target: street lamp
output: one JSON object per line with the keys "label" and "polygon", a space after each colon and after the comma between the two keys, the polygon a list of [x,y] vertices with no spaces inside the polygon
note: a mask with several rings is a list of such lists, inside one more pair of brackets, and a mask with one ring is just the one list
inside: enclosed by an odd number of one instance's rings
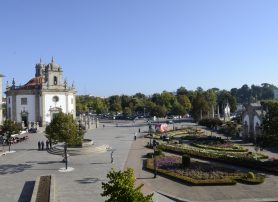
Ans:
{"label": "street lamp", "polygon": [[152,144],[151,143],[152,136],[153,136],[151,132],[151,124],[149,122],[149,130],[150,144],[150,148]]}
{"label": "street lamp", "polygon": [[153,156],[154,160],[153,158],[154,162],[153,163],[154,165],[154,178],[156,178],[157,174],[157,162],[155,153],[156,149],[156,143],[153,147],[154,152]]}
{"label": "street lamp", "polygon": [[67,142],[65,142],[64,148],[64,152],[65,158],[64,156],[66,169],[67,171],[68,163],[67,159],[68,161],[67,156]]}

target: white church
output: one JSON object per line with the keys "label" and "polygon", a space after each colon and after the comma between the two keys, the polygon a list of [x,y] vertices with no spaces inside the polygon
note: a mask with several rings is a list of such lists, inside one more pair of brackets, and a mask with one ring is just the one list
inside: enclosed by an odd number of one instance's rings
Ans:
{"label": "white church", "polygon": [[13,120],[20,123],[24,124],[26,126],[30,125],[30,123],[39,123],[40,126],[44,126],[51,122],[51,121],[55,115],[60,112],[71,113],[75,119],[76,113],[76,91],[73,85],[69,86],[66,80],[63,79],[63,72],[61,66],[55,63],[53,57],[51,63],[47,64],[42,64],[41,60],[35,67],[35,77],[31,79],[24,85],[16,86],[14,78],[10,87],[8,83],[6,88],[7,110],[7,119]]}

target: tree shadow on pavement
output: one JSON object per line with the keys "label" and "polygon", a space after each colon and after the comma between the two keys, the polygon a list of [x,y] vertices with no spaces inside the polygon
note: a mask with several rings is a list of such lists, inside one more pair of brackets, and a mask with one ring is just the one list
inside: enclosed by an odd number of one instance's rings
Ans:
{"label": "tree shadow on pavement", "polygon": [[102,180],[98,178],[84,178],[80,180],[76,180],[76,182],[79,182],[81,184],[92,184],[103,181],[104,180]]}
{"label": "tree shadow on pavement", "polygon": [[32,165],[26,164],[3,164],[5,165],[0,165],[0,175],[12,174],[22,172],[33,167]]}
{"label": "tree shadow on pavement", "polygon": [[35,181],[26,181],[23,188],[19,198],[18,202],[27,202],[31,201],[33,191],[35,183]]}
{"label": "tree shadow on pavement", "polygon": [[104,165],[109,164],[111,163],[100,162],[98,163],[92,163],[90,164],[97,165]]}
{"label": "tree shadow on pavement", "polygon": [[61,161],[28,161],[25,163],[31,163],[35,164],[33,163],[45,165],[50,164],[61,163]]}

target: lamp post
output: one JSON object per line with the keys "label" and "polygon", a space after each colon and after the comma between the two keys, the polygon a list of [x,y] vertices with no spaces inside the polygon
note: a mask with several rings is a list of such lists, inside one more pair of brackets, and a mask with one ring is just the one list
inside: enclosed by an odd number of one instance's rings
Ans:
{"label": "lamp post", "polygon": [[151,146],[151,141],[152,137],[151,130],[151,124],[149,122],[149,130],[150,144],[150,148]]}
{"label": "lamp post", "polygon": [[153,156],[154,160],[153,158],[154,162],[153,161],[154,164],[154,178],[156,178],[157,174],[157,162],[155,153],[156,149],[156,145],[153,146],[154,154]]}
{"label": "lamp post", "polygon": [[67,157],[67,142],[65,142],[64,148],[64,152],[65,158],[64,156],[65,160],[65,163],[66,171],[68,166]]}
{"label": "lamp post", "polygon": [[146,108],[144,106],[144,119],[145,117],[145,110]]}

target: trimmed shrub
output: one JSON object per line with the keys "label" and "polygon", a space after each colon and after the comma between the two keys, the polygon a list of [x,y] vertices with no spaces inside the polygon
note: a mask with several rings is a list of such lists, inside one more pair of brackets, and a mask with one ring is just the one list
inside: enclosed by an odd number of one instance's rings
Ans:
{"label": "trimmed shrub", "polygon": [[255,179],[256,177],[254,173],[252,172],[248,172],[247,175],[247,179]]}
{"label": "trimmed shrub", "polygon": [[209,127],[207,128],[213,129],[217,127],[217,126],[221,126],[223,123],[220,119],[216,118],[206,118],[208,119],[203,119],[199,121],[199,125]]}
{"label": "trimmed shrub", "polygon": [[189,167],[190,165],[190,156],[186,155],[182,155],[182,167],[185,168]]}
{"label": "trimmed shrub", "polygon": [[162,150],[160,149],[156,149],[158,150],[155,150],[154,154],[155,156],[159,156],[163,154]]}
{"label": "trimmed shrub", "polygon": [[151,152],[149,153],[147,153],[146,156],[148,158],[153,158],[153,153]]}
{"label": "trimmed shrub", "polygon": [[265,177],[260,175],[254,175],[254,178],[253,179],[249,178],[244,177],[246,178],[237,179],[236,181],[240,182],[241,183],[251,185],[255,185],[259,184],[264,183]]}

